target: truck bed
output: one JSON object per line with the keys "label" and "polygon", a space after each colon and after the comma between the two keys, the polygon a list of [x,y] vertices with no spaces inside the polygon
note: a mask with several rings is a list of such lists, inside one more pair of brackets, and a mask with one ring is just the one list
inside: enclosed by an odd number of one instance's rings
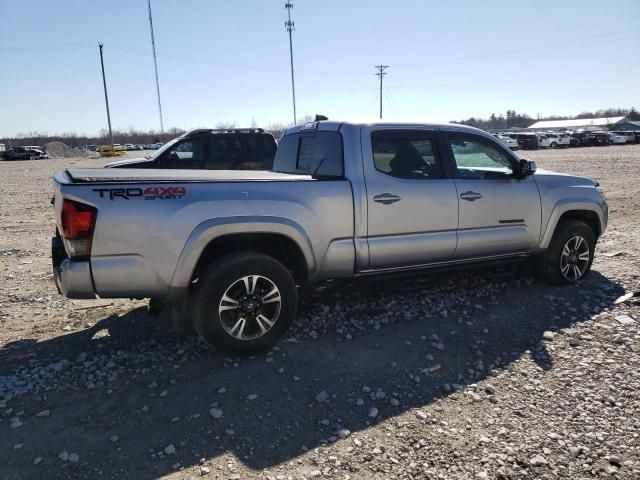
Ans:
{"label": "truck bed", "polygon": [[161,183],[165,182],[180,183],[207,183],[230,182],[268,182],[315,181],[310,175],[298,175],[265,171],[235,170],[193,170],[151,169],[146,170],[136,169],[76,168],[70,168],[56,174],[54,178],[60,184],[84,184],[89,183],[106,184],[129,183]]}

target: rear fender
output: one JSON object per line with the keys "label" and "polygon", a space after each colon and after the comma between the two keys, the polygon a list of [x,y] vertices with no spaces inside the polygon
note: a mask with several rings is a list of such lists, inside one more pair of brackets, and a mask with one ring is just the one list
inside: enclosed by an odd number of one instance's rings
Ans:
{"label": "rear fender", "polygon": [[280,234],[294,241],[303,253],[310,274],[316,270],[316,262],[310,239],[300,225],[287,219],[277,217],[243,216],[241,217],[226,217],[207,220],[196,227],[189,237],[182,251],[172,278],[171,287],[175,290],[181,290],[189,286],[199,259],[202,253],[210,242],[223,236],[238,234]]}

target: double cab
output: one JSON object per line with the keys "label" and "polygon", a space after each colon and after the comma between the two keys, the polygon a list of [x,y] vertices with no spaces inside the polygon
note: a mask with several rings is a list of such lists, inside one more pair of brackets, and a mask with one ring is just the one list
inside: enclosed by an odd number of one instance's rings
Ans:
{"label": "double cab", "polygon": [[54,174],[57,231],[52,243],[53,266],[58,289],[69,298],[149,298],[170,304],[177,325],[192,325],[210,345],[228,352],[249,354],[272,346],[286,331],[295,316],[299,285],[326,279],[417,271],[482,263],[534,259],[541,276],[553,285],[579,282],[590,270],[596,242],[607,227],[608,210],[602,188],[592,179],[538,170],[534,162],[522,159],[492,135],[471,127],[447,124],[354,123],[319,121],[289,128],[280,139],[271,171],[217,171],[133,169],[68,169]]}

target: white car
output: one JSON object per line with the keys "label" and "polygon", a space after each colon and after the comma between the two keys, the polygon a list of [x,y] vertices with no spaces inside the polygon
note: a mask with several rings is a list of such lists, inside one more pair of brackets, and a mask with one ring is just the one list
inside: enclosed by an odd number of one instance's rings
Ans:
{"label": "white car", "polygon": [[549,148],[551,145],[551,139],[544,134],[540,134],[542,135],[538,135],[538,144],[539,148]]}
{"label": "white car", "polygon": [[625,138],[627,143],[637,143],[636,140],[636,134],[632,131],[613,131],[615,132],[610,132],[620,136],[621,136]]}
{"label": "white car", "polygon": [[124,146],[127,151],[131,151],[135,150],[135,148],[133,144],[127,143],[129,144],[125,144]]}
{"label": "white car", "polygon": [[611,132],[608,132],[609,139],[609,143],[612,144],[624,144],[628,143],[628,137],[626,136]]}
{"label": "white car", "polygon": [[512,150],[518,150],[519,146],[517,140],[507,136],[498,134],[493,134],[494,137],[499,140]]}
{"label": "white car", "polygon": [[567,134],[551,132],[544,135],[549,139],[549,148],[569,147],[571,142],[570,141],[570,136]]}

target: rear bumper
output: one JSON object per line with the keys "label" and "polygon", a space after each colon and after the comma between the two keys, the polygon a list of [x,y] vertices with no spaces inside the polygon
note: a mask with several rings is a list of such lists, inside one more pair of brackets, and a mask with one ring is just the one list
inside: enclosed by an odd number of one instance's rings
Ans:
{"label": "rear bumper", "polygon": [[95,294],[94,289],[89,261],[77,261],[67,258],[63,248],[61,239],[58,237],[52,237],[52,263],[54,278],[58,291],[69,298],[78,299],[90,299],[95,298]]}

